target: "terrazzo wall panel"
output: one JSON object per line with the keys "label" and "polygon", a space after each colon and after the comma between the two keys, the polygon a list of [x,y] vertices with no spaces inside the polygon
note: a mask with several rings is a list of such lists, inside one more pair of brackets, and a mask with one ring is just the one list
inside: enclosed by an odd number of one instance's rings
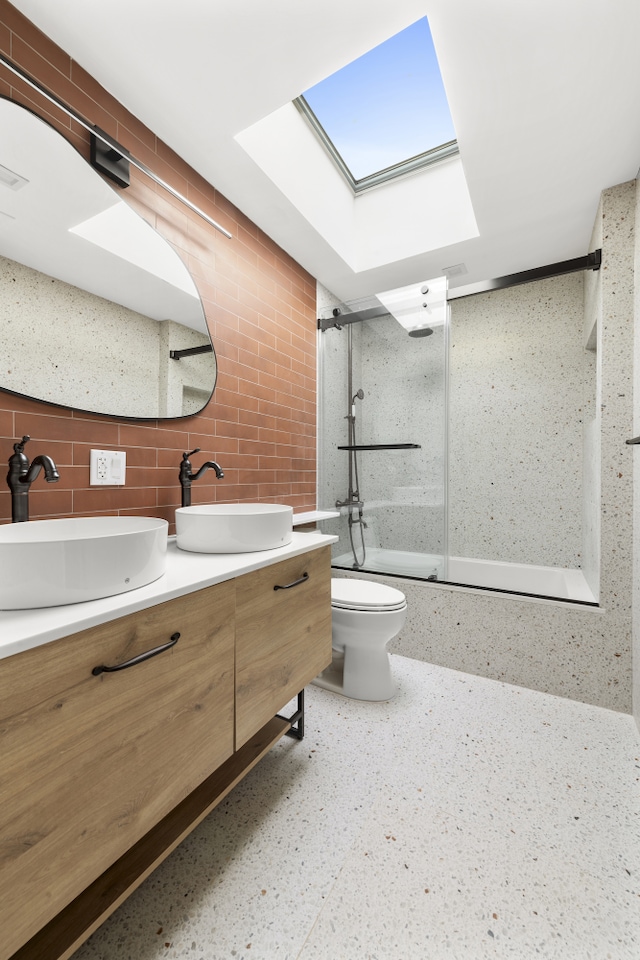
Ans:
{"label": "terrazzo wall panel", "polygon": [[[586,539],[592,576],[600,563],[600,608],[582,608],[566,604],[503,598],[477,591],[385,577],[367,576],[403,588],[408,600],[407,624],[391,648],[401,655],[625,712],[632,710],[631,606],[632,580],[632,485],[633,449],[623,443],[632,429],[632,371],[633,350],[635,181],[616,186],[603,192],[589,249],[603,248],[603,269],[590,275],[586,311],[598,317],[596,352],[586,358],[584,382],[589,464],[577,473],[578,491],[585,480],[585,512],[596,506],[597,517]],[[338,576],[365,576],[361,574],[336,572]],[[595,402],[593,396],[594,370],[597,375]],[[635,682],[640,696],[640,677]],[[578,511],[583,509],[578,495]]]}
{"label": "terrazzo wall panel", "polygon": [[445,551],[445,332],[443,326],[435,326],[431,336],[411,339],[393,317],[358,324],[361,343],[361,358],[358,384],[365,389],[365,399],[358,406],[360,421],[359,442],[376,444],[405,443],[417,444],[420,449],[371,451],[362,454],[359,460],[362,488],[366,493],[367,508],[377,529],[372,539],[382,548],[440,555]]}
{"label": "terrazzo wall panel", "polygon": [[[587,271],[584,275],[584,320],[583,337],[585,345],[585,391],[583,407],[584,415],[583,464],[582,571],[594,597],[599,598],[600,580],[600,562],[601,518],[600,504],[601,492],[601,441],[602,389],[600,337],[602,326],[602,284],[598,271]],[[592,238],[592,249],[602,249],[602,218],[598,217],[595,223]]]}
{"label": "terrazzo wall panel", "polygon": [[[217,354],[219,375],[214,397],[203,412],[186,420],[131,422],[73,412],[0,393],[0,458],[6,463],[16,436],[31,435],[30,454],[47,453],[55,459],[62,479],[53,486],[36,481],[30,494],[32,518],[89,514],[141,514],[161,516],[171,521],[180,498],[178,470],[182,452],[200,446],[202,459],[214,457],[224,466],[225,480],[217,483],[210,472],[193,488],[193,501],[272,501],[288,503],[298,511],[316,507],[316,281],[114,99],[98,83],[5,1],[0,7],[0,50],[93,123],[97,124],[233,234],[230,241],[133,169],[131,186],[120,194],[172,244],[188,267],[199,290]],[[89,134],[5,70],[0,73],[0,94],[30,108],[57,128],[87,160],[89,156]],[[127,452],[127,483],[125,487],[89,488],[89,451],[93,446]],[[0,489],[0,523],[11,516],[9,490]]]}
{"label": "terrazzo wall panel", "polygon": [[179,362],[166,359],[172,350],[183,350],[203,346],[203,337],[200,332],[170,320],[165,320],[158,324],[160,345],[159,350],[160,361],[158,374],[160,411],[162,415],[168,416],[178,410],[184,415],[194,414],[200,411],[209,400],[211,393],[211,376],[216,363],[211,353],[182,357]]}
{"label": "terrazzo wall panel", "polygon": [[[636,451],[632,456],[634,493],[633,502],[633,528],[634,540],[633,563],[633,711],[636,723],[640,731],[640,446],[632,448]],[[633,437],[640,436],[640,232],[636,228],[635,243],[634,349],[634,362]],[[640,224],[640,190],[636,192],[635,223]]]}
{"label": "terrazzo wall panel", "polygon": [[598,416],[585,424],[583,447],[583,486],[582,519],[583,544],[581,569],[594,598],[599,599],[600,589],[600,420]]}
{"label": "terrazzo wall panel", "polygon": [[585,354],[583,335],[583,273],[576,273],[452,301],[451,316],[449,431],[449,547],[451,555],[496,561],[574,568],[582,566],[582,515]]}

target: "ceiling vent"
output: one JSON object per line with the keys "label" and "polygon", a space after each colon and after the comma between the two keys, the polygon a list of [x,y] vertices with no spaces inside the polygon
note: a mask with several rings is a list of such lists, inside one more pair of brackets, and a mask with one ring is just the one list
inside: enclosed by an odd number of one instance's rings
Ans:
{"label": "ceiling vent", "polygon": [[442,268],[441,273],[448,278],[450,278],[463,275],[469,273],[464,263],[460,263],[458,264]]}
{"label": "ceiling vent", "polygon": [[5,186],[13,190],[19,190],[30,181],[25,178],[5,167],[0,164],[0,183]]}

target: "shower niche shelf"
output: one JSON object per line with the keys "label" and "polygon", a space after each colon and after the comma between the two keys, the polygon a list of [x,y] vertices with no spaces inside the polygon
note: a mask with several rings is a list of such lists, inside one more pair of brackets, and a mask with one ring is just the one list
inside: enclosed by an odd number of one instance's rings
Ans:
{"label": "shower niche shelf", "polygon": [[339,446],[336,449],[343,450],[361,451],[368,450],[384,450],[421,449],[421,445],[413,443],[393,443],[391,444],[362,444]]}

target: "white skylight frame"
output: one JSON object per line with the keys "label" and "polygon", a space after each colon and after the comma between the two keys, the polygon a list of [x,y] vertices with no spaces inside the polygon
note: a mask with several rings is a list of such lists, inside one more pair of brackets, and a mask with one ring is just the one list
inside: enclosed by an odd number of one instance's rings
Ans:
{"label": "white skylight frame", "polygon": [[[366,285],[366,274],[386,265],[430,254],[480,236],[460,154],[417,171],[411,176],[399,177],[356,195],[291,100],[277,110],[236,134],[235,139],[268,180],[279,190],[286,204],[287,214],[311,225],[313,242],[323,242],[336,270],[359,275]],[[420,264],[420,274],[433,276],[442,273],[439,260]],[[303,263],[308,247],[298,246],[298,259]],[[416,215],[418,211],[428,211],[428,215]]]}
{"label": "white skylight frame", "polygon": [[371,188],[417,171],[434,164],[458,155],[459,151],[457,140],[453,140],[383,169],[360,179],[356,180],[338,150],[302,94],[292,102],[307,122],[329,156],[355,195],[359,194]]}

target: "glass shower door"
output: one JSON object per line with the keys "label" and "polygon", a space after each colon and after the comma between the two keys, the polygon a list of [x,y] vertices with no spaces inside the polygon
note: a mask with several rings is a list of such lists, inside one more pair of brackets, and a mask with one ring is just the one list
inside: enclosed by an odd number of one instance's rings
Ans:
{"label": "glass shower door", "polygon": [[446,426],[448,313],[445,277],[385,293],[356,304],[340,305],[336,316],[330,308],[320,334],[320,502],[323,508],[340,510],[340,517],[323,523],[323,531],[340,536],[333,552],[333,566],[422,579],[445,579],[447,554],[446,493]]}

